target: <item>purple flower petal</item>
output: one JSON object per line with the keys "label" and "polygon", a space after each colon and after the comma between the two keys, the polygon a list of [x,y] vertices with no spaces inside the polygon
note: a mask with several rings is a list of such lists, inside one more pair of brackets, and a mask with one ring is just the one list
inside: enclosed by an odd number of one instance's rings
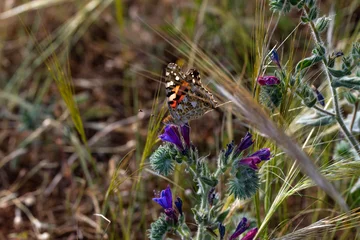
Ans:
{"label": "purple flower petal", "polygon": [[243,151],[248,148],[253,144],[252,136],[248,131],[245,136],[242,138],[240,143],[236,149],[236,154],[240,154]]}
{"label": "purple flower petal", "polygon": [[275,76],[262,76],[262,77],[260,76],[257,80],[258,83],[263,86],[265,85],[269,86],[272,85],[276,85],[280,83],[280,80]]}
{"label": "purple flower petal", "polygon": [[177,200],[175,202],[176,207],[180,215],[184,214],[183,213],[182,210],[182,203],[183,203],[180,197],[177,197]]}
{"label": "purple flower petal", "polygon": [[231,240],[235,239],[240,236],[243,232],[248,229],[249,225],[247,222],[247,219],[244,217],[240,222],[237,227],[234,233],[230,236],[229,240]]}
{"label": "purple flower petal", "polygon": [[251,157],[244,158],[239,161],[239,164],[244,165],[246,165],[250,167],[255,170],[257,170],[258,169],[257,164],[261,162],[261,159],[257,156],[249,156]]}
{"label": "purple flower petal", "polygon": [[271,153],[270,152],[270,148],[265,148],[261,149],[249,156],[251,157],[256,156],[260,158],[262,160],[269,160],[270,158]]}
{"label": "purple flower petal", "polygon": [[161,191],[161,193],[159,198],[153,198],[153,201],[157,202],[160,205],[165,209],[173,208],[172,207],[172,195],[171,190],[169,184],[166,189]]}
{"label": "purple flower petal", "polygon": [[246,235],[240,240],[253,240],[256,235],[258,231],[258,228],[254,228],[250,230],[246,233]]}
{"label": "purple flower petal", "polygon": [[178,148],[179,150],[183,151],[184,149],[180,136],[180,134],[177,126],[175,125],[167,125],[165,128],[164,133],[159,136],[159,138],[163,141],[169,142],[175,144]]}
{"label": "purple flower petal", "polygon": [[185,142],[185,143],[188,149],[190,146],[190,127],[188,123],[180,127],[181,129],[181,133]]}
{"label": "purple flower petal", "polygon": [[323,95],[316,89],[314,90],[317,96],[317,99],[320,104],[324,107],[325,105],[325,100]]}
{"label": "purple flower petal", "polygon": [[274,49],[271,53],[270,57],[273,62],[280,68],[281,68],[279,57],[277,51]]}

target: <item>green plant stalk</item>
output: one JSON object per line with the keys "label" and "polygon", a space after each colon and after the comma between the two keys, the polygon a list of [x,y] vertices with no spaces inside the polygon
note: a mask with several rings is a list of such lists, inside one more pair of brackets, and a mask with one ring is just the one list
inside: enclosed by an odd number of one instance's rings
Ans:
{"label": "green plant stalk", "polygon": [[[331,91],[333,104],[335,111],[336,116],[335,117],[336,120],[343,133],[346,137],[357,153],[358,155],[360,152],[360,148],[359,144],[355,138],[346,126],[342,118],[341,113],[338,97],[336,96],[338,96],[336,88],[332,87],[332,77],[327,67],[327,63],[325,58],[323,58],[322,61],[323,67],[324,67],[327,78]],[[321,39],[320,35],[315,26],[312,20],[307,24],[309,24],[313,37],[317,44],[319,44],[319,45],[323,43]],[[309,9],[305,6],[304,5],[303,10],[304,14],[308,17]]]}
{"label": "green plant stalk", "polygon": [[[194,169],[189,165],[187,166],[194,177],[195,179],[196,177],[200,190],[201,188],[201,202],[199,212],[201,213],[206,211],[207,207],[207,199],[206,190],[204,185],[200,178]],[[198,228],[195,240],[200,240],[204,239],[204,224],[205,223],[201,222],[198,224]]]}

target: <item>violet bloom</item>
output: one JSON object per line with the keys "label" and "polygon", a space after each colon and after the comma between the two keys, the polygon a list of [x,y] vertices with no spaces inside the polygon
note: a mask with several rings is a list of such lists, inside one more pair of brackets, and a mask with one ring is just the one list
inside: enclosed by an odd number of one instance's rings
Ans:
{"label": "violet bloom", "polygon": [[230,236],[229,240],[233,240],[237,238],[238,237],[249,228],[249,223],[248,223],[246,218],[244,216],[241,221],[239,223],[234,233]]}
{"label": "violet bloom", "polygon": [[223,240],[225,235],[225,226],[221,223],[219,223],[218,227],[220,238],[220,240]]}
{"label": "violet bloom", "polygon": [[177,200],[175,201],[175,205],[180,215],[184,214],[183,213],[182,208],[182,203],[183,203],[180,197],[177,197]]}
{"label": "violet bloom", "polygon": [[261,149],[249,156],[240,160],[239,163],[239,165],[246,165],[251,168],[255,170],[259,170],[258,169],[257,163],[258,165],[261,161],[265,161],[270,159],[270,148],[264,148],[262,149]]}
{"label": "violet bloom", "polygon": [[281,67],[279,57],[277,52],[274,48],[274,50],[272,50],[270,57],[273,62],[281,69]]}
{"label": "violet bloom", "polygon": [[181,128],[181,133],[187,148],[191,147],[190,146],[190,127],[188,123],[187,123],[179,128]]}
{"label": "violet bloom", "polygon": [[258,228],[254,228],[250,230],[246,233],[246,235],[240,240],[253,240],[256,235],[258,231]]}
{"label": "violet bloom", "polygon": [[168,220],[171,220],[175,222],[176,224],[177,220],[177,219],[174,208],[173,209],[172,194],[169,184],[166,189],[161,191],[160,196],[156,198],[152,198],[154,199],[152,200],[156,202],[163,208]]}
{"label": "violet bloom", "polygon": [[[180,151],[184,151],[185,149],[190,147],[190,128],[188,124],[186,124],[180,127],[181,133],[181,135],[179,131],[178,126],[174,125],[167,125],[165,128],[164,133],[159,136],[159,138],[163,141],[169,142],[175,145]],[[183,137],[186,146],[184,147],[182,140]]]}
{"label": "violet bloom", "polygon": [[252,157],[258,157],[262,160],[269,160],[271,155],[270,150],[270,148],[265,148],[261,149],[257,151],[251,155],[249,156]]}
{"label": "violet bloom", "polygon": [[263,86],[265,85],[267,86],[276,85],[280,83],[280,80],[275,76],[262,76],[262,77],[260,76],[257,80],[258,83]]}
{"label": "violet bloom", "polygon": [[314,89],[315,93],[317,97],[318,102],[324,107],[325,105],[325,100],[323,95],[316,89]]}
{"label": "violet bloom", "polygon": [[248,157],[244,158],[239,161],[239,165],[246,165],[251,168],[255,170],[258,170],[257,163],[258,165],[261,161],[262,160],[258,157],[256,156],[252,156],[254,157]]}
{"label": "violet bloom", "polygon": [[157,202],[163,209],[172,209],[172,194],[169,184],[166,189],[161,191],[160,196],[157,198],[153,198],[153,201]]}
{"label": "violet bloom", "polygon": [[236,154],[240,154],[243,151],[248,148],[253,144],[252,136],[248,131],[245,136],[242,138],[240,143],[237,147],[235,151]]}

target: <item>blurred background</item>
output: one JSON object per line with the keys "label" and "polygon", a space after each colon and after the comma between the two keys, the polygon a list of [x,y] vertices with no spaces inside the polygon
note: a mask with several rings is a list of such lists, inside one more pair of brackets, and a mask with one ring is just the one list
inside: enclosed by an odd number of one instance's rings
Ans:
{"label": "blurred background", "polygon": [[[311,52],[309,31],[305,25],[299,25],[300,12],[294,11],[269,25],[271,17],[278,18],[269,10],[268,1],[218,0],[190,1],[156,0],[1,0],[0,5],[0,239],[145,239],[151,222],[159,215],[160,208],[151,201],[154,191],[164,189],[169,182],[176,186],[173,193],[183,197],[185,211],[190,212],[193,190],[192,181],[177,172],[168,179],[161,178],[148,168],[148,158],[156,142],[147,145],[149,121],[162,115],[152,110],[164,106],[165,89],[161,82],[162,71],[169,62],[175,62],[187,68],[192,55],[181,52],[188,47],[184,40],[192,42],[231,74],[235,80],[252,89],[255,56],[259,47],[255,38],[257,29],[275,31],[269,46],[278,45],[285,41],[278,52],[285,61],[290,58],[295,62]],[[192,140],[215,166],[214,156],[232,139],[240,140],[247,128],[240,119],[233,119],[229,113],[220,109],[192,122]],[[329,15],[334,19],[332,31],[323,35],[332,50],[346,50],[355,41],[359,41],[360,0],[323,0],[317,2],[323,14]],[[294,196],[286,200],[269,225],[269,232],[280,235],[302,225],[309,225],[321,216],[305,215],[280,230],[277,226],[313,204],[312,200]],[[249,212],[254,217],[252,203],[237,203],[234,211]],[[317,198],[325,198],[323,194],[311,188],[301,193]],[[327,155],[322,152],[324,159],[331,159],[334,146],[330,146]],[[349,186],[341,182],[336,186],[344,190]],[[316,78],[313,85],[321,86],[321,78]],[[153,134],[155,138],[161,131],[162,124]],[[329,133],[328,139],[332,140],[337,131]],[[320,206],[331,212],[332,205]],[[278,186],[274,183],[274,198]],[[354,201],[358,203],[358,191]]]}

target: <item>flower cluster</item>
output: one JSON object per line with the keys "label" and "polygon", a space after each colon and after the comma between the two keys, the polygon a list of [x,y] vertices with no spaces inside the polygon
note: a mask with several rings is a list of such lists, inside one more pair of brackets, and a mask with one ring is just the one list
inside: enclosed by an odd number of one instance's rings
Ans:
{"label": "flower cluster", "polygon": [[[228,210],[222,210],[223,203],[216,192],[219,174],[226,174],[231,167],[231,176],[227,178],[228,194],[233,194],[237,198],[249,198],[257,191],[259,184],[257,169],[258,170],[261,162],[269,160],[271,156],[269,148],[263,148],[254,152],[248,150],[254,143],[252,136],[249,132],[243,137],[238,145],[232,142],[221,152],[218,161],[219,168],[215,172],[211,172],[207,162],[198,156],[198,152],[195,146],[190,143],[190,128],[188,124],[182,126],[170,125],[165,126],[164,132],[159,137],[164,143],[154,152],[150,158],[151,165],[154,170],[163,175],[172,172],[176,163],[186,164],[187,173],[191,174],[198,187],[197,192],[200,200],[192,209],[195,221],[198,225],[197,239],[203,239],[208,231],[212,231],[218,228],[220,239],[224,239],[225,233],[225,226],[222,224],[229,212]],[[153,200],[163,208],[163,212],[155,222],[151,224],[151,228],[149,232],[150,239],[162,239],[167,232],[174,232],[186,239],[191,239],[191,232],[186,224],[185,217],[182,207],[182,200],[178,197],[174,203],[170,187],[170,186],[160,192]],[[248,220],[244,217],[233,234],[231,234],[230,239],[236,239],[243,234],[242,240],[250,240],[254,238],[257,232],[256,228],[249,230],[245,235],[245,231],[249,228]],[[212,209],[210,212],[206,209]]]}
{"label": "flower cluster", "polygon": [[259,181],[258,176],[256,170],[258,170],[258,165],[263,161],[268,161],[271,157],[270,148],[265,148],[261,149],[243,158],[243,151],[253,145],[252,135],[249,133],[247,133],[238,146],[234,147],[233,154],[233,168],[235,173],[233,178],[230,179],[228,183],[228,189],[230,194],[234,194],[235,198],[245,199],[251,197],[257,190],[259,185]]}
{"label": "flower cluster", "polygon": [[[250,224],[248,222],[247,218],[243,217],[241,221],[239,223],[234,233],[230,236],[229,240],[233,240],[236,239],[249,228]],[[256,235],[258,230],[257,228],[254,228],[247,232],[247,234],[240,240],[253,240],[253,239]]]}

